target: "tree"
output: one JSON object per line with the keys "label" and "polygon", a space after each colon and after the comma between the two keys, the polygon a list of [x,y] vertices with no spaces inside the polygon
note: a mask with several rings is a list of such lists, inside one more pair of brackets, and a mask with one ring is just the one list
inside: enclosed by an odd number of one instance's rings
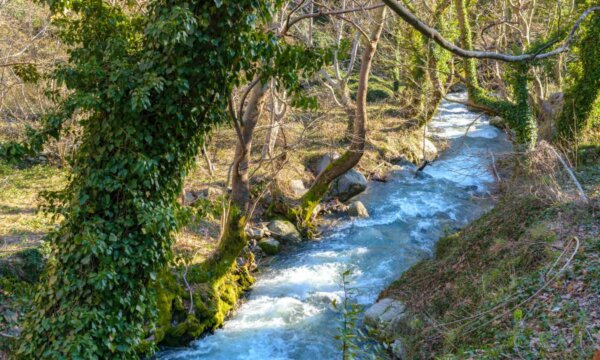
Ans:
{"label": "tree", "polygon": [[143,15],[99,0],[49,1],[62,40],[70,46],[69,61],[54,74],[71,92],[58,103],[58,111],[47,118],[46,124],[57,137],[63,122],[77,112],[84,115],[82,144],[72,165],[72,174],[68,187],[61,193],[50,195],[48,209],[64,217],[60,227],[48,236],[52,251],[51,260],[34,300],[34,308],[24,324],[18,358],[134,358],[142,338],[152,327],[157,312],[153,284],[171,257],[172,234],[178,227],[178,207],[176,200],[181,191],[182,181],[206,134],[215,124],[227,121],[228,94],[241,80],[255,77],[254,63],[270,58],[278,49],[272,35],[256,30],[256,24],[267,20],[276,2],[254,0],[212,1],[161,0],[152,3]]}
{"label": "tree", "polygon": [[362,56],[361,63],[356,101],[356,107],[354,119],[353,132],[350,145],[347,151],[337,159],[331,162],[318,176],[313,184],[310,188],[300,200],[300,205],[292,211],[297,219],[304,225],[310,224],[310,219],[315,208],[326,194],[332,182],[340,176],[355,166],[361,159],[364,151],[366,138],[366,127],[368,118],[367,113],[366,104],[368,85],[372,63],[383,28],[386,11],[386,7],[378,7],[375,11],[373,24],[368,37],[363,36],[362,40],[365,48]]}
{"label": "tree", "polygon": [[[590,127],[600,122],[600,46],[600,14],[596,13],[592,17],[591,21],[583,27],[583,36],[576,48],[579,57],[579,61],[571,65],[570,73],[572,81],[565,94],[565,101],[563,110],[558,121],[558,135],[559,139],[567,142],[572,141],[582,134]],[[591,5],[592,1],[580,1],[580,7]]]}
{"label": "tree", "polygon": [[[472,103],[492,112],[504,116],[517,134],[517,141],[527,148],[533,147],[537,139],[537,125],[531,111],[528,101],[528,73],[530,62],[548,58],[567,51],[574,40],[575,35],[580,25],[591,12],[600,11],[600,6],[591,7],[583,12],[572,28],[562,45],[550,51],[542,52],[556,41],[552,41],[548,44],[538,43],[523,54],[512,55],[495,52],[473,50],[472,37],[466,10],[466,0],[454,0],[461,33],[462,48],[455,45],[446,39],[435,29],[427,25],[412,13],[402,4],[395,0],[384,0],[384,3],[409,24],[425,36],[433,40],[445,49],[465,59],[464,64],[469,98]],[[476,65],[473,59],[492,59],[516,64],[512,70],[512,78],[514,102],[495,99],[486,94],[484,90],[479,87],[476,71]]]}

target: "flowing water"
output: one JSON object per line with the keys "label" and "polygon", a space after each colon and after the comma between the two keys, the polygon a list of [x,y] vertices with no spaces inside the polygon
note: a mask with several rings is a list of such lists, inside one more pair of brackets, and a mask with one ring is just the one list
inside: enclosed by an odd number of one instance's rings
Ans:
{"label": "flowing water", "polygon": [[[492,153],[497,154],[511,150],[511,145],[502,132],[489,125],[486,117],[470,111],[463,105],[444,100],[429,127],[430,134],[448,140],[448,147],[433,164],[425,168],[424,173],[416,178],[408,167],[393,173],[387,183],[371,183],[367,191],[357,198],[366,205],[371,217],[367,219],[347,220],[324,233],[320,241],[304,243],[291,254],[282,254],[261,271],[251,292],[236,314],[212,335],[191,343],[189,348],[164,351],[158,357],[165,360],[184,359],[310,359],[339,359],[339,343],[334,339],[340,322],[340,314],[333,309],[331,302],[341,296],[340,274],[347,269],[352,269],[351,286],[357,289],[357,295],[353,300],[366,306],[374,303],[379,293],[412,264],[431,253],[436,240],[447,231],[463,226],[479,216],[493,204],[488,192],[494,181],[491,165]],[[464,92],[449,95],[453,99],[466,100]]]}

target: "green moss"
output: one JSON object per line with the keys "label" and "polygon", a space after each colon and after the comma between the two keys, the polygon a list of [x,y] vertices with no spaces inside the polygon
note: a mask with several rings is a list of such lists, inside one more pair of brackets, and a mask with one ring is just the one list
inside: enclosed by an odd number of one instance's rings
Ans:
{"label": "green moss", "polygon": [[[245,219],[232,215],[233,226],[223,235],[220,251],[204,262],[189,265],[186,278],[190,286],[192,293],[190,299],[190,289],[185,286],[183,280],[174,274],[182,273],[182,269],[175,269],[162,272],[157,282],[157,295],[158,319],[154,333],[154,339],[157,344],[171,346],[181,346],[209,331],[213,331],[222,325],[229,313],[235,308],[240,297],[255,282],[247,266],[238,266],[236,261],[247,241],[242,230]],[[248,255],[248,263],[253,263],[252,255]]]}
{"label": "green moss", "polygon": [[[582,25],[583,36],[575,49],[579,56],[579,61],[570,65],[569,72],[571,83],[565,94],[565,102],[561,116],[558,122],[558,136],[563,140],[568,142],[574,140],[594,125],[600,123],[600,46],[600,15],[594,13],[589,22]],[[593,1],[579,1],[582,9],[592,5]]]}

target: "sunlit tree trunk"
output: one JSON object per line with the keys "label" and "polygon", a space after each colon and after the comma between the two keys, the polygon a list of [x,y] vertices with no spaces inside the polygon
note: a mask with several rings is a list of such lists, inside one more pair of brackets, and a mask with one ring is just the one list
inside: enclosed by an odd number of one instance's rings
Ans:
{"label": "sunlit tree trunk", "polygon": [[326,194],[332,182],[340,176],[355,166],[361,159],[364,151],[366,138],[367,110],[367,96],[368,84],[372,63],[382,31],[386,10],[386,6],[375,10],[374,24],[369,39],[364,39],[365,49],[362,58],[359,79],[356,103],[356,110],[354,120],[353,134],[349,148],[341,157],[333,161],[317,178],[312,186],[302,198],[298,215],[300,221],[304,224],[310,223],[310,219],[315,208]]}

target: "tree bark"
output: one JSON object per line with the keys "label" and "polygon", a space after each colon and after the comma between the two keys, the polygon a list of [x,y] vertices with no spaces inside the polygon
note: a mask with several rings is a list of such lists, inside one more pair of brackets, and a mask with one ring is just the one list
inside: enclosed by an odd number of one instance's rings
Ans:
{"label": "tree bark", "polygon": [[493,59],[506,62],[519,62],[537,60],[548,58],[567,51],[574,40],[575,35],[584,19],[593,12],[600,11],[600,6],[594,6],[584,11],[572,28],[567,38],[559,48],[545,53],[535,53],[515,55],[484,51],[478,51],[466,49],[457,46],[446,39],[435,29],[429,26],[423,22],[413,14],[402,4],[395,0],[383,0],[384,3],[409,24],[427,37],[433,40],[447,50],[461,57],[483,59]]}
{"label": "tree bark", "polygon": [[341,157],[333,161],[317,178],[314,183],[308,191],[301,199],[300,211],[298,215],[303,224],[309,224],[313,212],[315,208],[326,194],[332,182],[340,176],[355,166],[361,159],[364,151],[366,138],[367,110],[367,96],[368,84],[372,63],[382,31],[384,23],[386,8],[383,7],[376,10],[375,23],[371,31],[370,38],[365,40],[365,49],[362,57],[357,94],[355,114],[353,128],[353,134],[349,148]]}
{"label": "tree bark", "polygon": [[241,116],[240,137],[237,142],[234,160],[232,170],[232,191],[231,196],[232,204],[238,208],[241,212],[245,213],[249,210],[250,198],[249,169],[252,144],[254,130],[257,124],[263,109],[266,93],[267,85],[257,82],[250,91],[250,95],[246,109]]}

